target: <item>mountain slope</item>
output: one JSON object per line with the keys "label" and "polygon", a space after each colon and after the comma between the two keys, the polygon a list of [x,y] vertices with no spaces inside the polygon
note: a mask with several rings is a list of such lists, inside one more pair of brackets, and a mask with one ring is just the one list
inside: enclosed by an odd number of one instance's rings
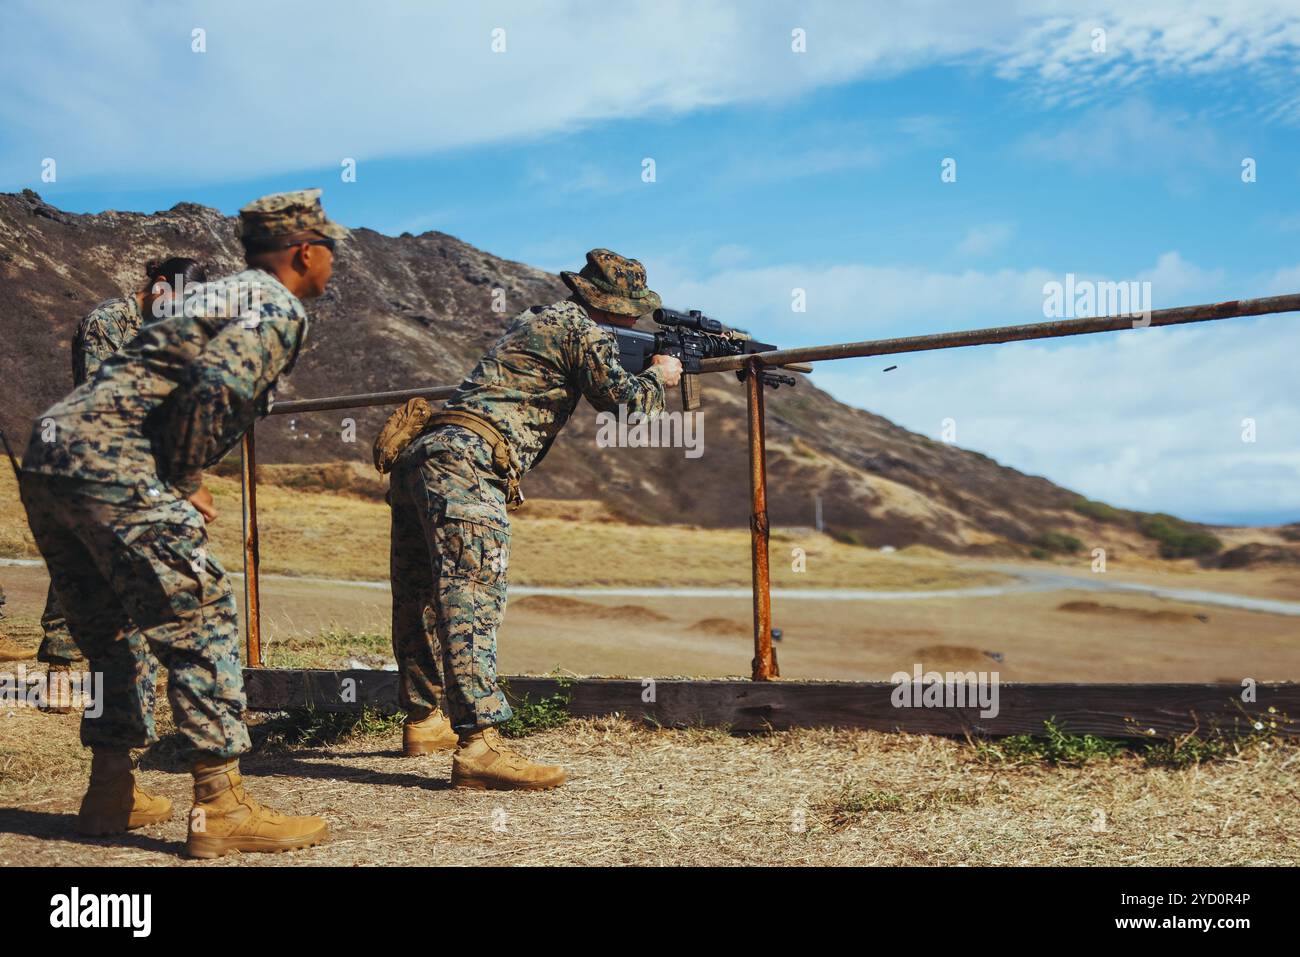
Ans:
{"label": "mountain slope", "polygon": [[[911,433],[872,413],[842,405],[801,375],[799,387],[768,393],[770,511],[773,524],[811,525],[816,494],[823,498],[826,527],[841,536],[872,545],[926,544],[947,549],[998,552],[1034,544],[1049,529],[1075,534],[1088,543],[1118,530],[1074,510],[1079,496],[1042,478],[1024,475],[984,456]],[[278,399],[456,383],[518,310],[568,294],[555,275],[492,256],[441,232],[392,237],[359,228],[341,248],[334,279],[325,297],[307,304],[313,323],[307,344],[292,377],[283,382]],[[146,260],[179,253],[205,259],[214,276],[241,266],[236,220],[209,208],[187,203],[153,214],[110,212],[92,215],[66,214],[26,191],[0,195],[0,422],[22,452],[33,417],[70,388],[69,342],[76,323],[98,301],[138,287]],[[681,449],[597,448],[595,414],[585,402],[542,466],[524,481],[532,497],[602,499],[622,514],[653,522],[682,522],[713,526],[747,523],[748,483],[744,389],[731,374],[704,377],[704,456],[686,460]],[[270,419],[258,426],[259,462],[369,461],[369,442],[389,410],[374,408]],[[1136,534],[1121,536],[1127,548],[1152,552],[1145,540]],[[356,420],[356,442],[343,441],[347,417]],[[493,290],[503,290],[506,309],[493,312]]]}

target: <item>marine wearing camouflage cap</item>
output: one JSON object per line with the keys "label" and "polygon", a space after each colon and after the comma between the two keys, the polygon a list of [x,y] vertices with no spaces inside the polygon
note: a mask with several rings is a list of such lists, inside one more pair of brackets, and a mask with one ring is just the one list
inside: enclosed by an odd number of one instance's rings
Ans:
{"label": "marine wearing camouflage cap", "polygon": [[625,258],[607,249],[595,249],[587,252],[587,264],[577,273],[562,270],[560,277],[579,299],[591,307],[621,315],[638,317],[661,307],[661,301],[658,294],[648,289],[645,268],[638,260]]}
{"label": "marine wearing camouflage cap", "polygon": [[272,245],[274,240],[314,230],[325,238],[339,240],[347,238],[349,231],[344,227],[329,220],[320,202],[321,189],[314,188],[263,196],[240,209],[241,241],[248,249]]}

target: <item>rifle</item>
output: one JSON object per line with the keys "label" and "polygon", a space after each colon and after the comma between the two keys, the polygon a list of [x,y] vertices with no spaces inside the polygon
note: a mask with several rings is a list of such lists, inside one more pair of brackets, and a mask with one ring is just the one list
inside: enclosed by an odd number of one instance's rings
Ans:
{"label": "rifle", "polygon": [[[686,313],[664,308],[655,309],[651,317],[661,328],[654,332],[618,327],[610,328],[617,339],[620,363],[627,372],[639,374],[649,367],[653,356],[661,354],[674,356],[682,362],[681,392],[684,411],[696,410],[700,404],[698,376],[702,373],[700,364],[703,360],[731,356],[740,356],[776,350],[775,346],[757,341],[724,329],[721,322],[705,316],[697,309]],[[775,389],[782,385],[793,387],[796,383],[794,377],[763,369],[761,373],[763,383]],[[803,372],[812,371],[808,366],[791,364],[780,368]],[[737,369],[737,378],[744,380],[744,371]]]}

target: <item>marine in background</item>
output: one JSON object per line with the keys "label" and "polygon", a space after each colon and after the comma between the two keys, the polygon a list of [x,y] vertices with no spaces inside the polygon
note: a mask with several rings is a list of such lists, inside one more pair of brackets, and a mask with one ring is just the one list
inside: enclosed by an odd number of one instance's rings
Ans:
{"label": "marine in background", "polygon": [[[144,323],[153,319],[157,304],[160,317],[178,290],[183,297],[185,287],[206,282],[206,270],[197,260],[186,257],[172,257],[162,261],[150,261],[145,268],[146,282],[142,289],[100,303],[80,321],[73,337],[71,354],[74,389],[92,377],[103,362],[134,337]],[[67,674],[80,654],[68,630],[66,620],[58,608],[51,583],[41,619],[43,638],[36,655],[37,660],[48,664],[49,694],[40,710],[62,714],[71,712],[71,689]]]}

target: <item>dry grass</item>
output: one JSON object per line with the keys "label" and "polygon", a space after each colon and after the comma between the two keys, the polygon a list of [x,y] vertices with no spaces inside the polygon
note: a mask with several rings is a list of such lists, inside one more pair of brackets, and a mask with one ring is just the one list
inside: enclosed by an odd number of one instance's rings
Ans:
{"label": "dry grass", "polygon": [[[559,586],[655,586],[744,587],[750,586],[749,529],[703,529],[692,526],[633,525],[619,522],[599,503],[532,501],[512,515],[511,576],[512,584]],[[389,508],[347,472],[338,491],[321,490],[310,482],[333,481],[331,472],[268,471],[291,485],[260,483],[258,495],[263,573],[374,581],[387,580],[389,571]],[[911,590],[969,587],[1006,581],[1005,576],[993,571],[959,569],[947,557],[884,555],[812,532],[774,531],[772,538],[772,576],[774,587],[859,588]],[[232,571],[242,566],[241,494],[237,480],[211,474],[207,480],[221,517],[209,528],[216,556]],[[38,558],[11,474],[0,468],[0,556]],[[803,549],[806,572],[792,571],[795,548]]]}
{"label": "dry grass", "polygon": [[[399,758],[399,734],[390,722],[369,722],[360,734],[327,746],[295,747],[282,735],[243,762],[252,792],[282,811],[326,815],[335,833],[325,846],[289,855],[232,857],[212,866],[320,864],[446,864],[1045,865],[1295,865],[1300,862],[1300,821],[1295,816],[1300,745],[1272,743],[1235,759],[1179,770],[1149,767],[1133,755],[1070,767],[989,764],[965,743],[933,737],[819,729],[736,737],[718,729],[652,730],[618,718],[579,720],[518,742],[525,754],[565,765],[571,783],[545,794],[461,792],[447,789],[448,757]],[[0,720],[0,864],[140,865],[181,863],[182,818],[117,839],[80,839],[70,824],[86,774],[86,759],[76,740],[77,719],[23,711]],[[185,808],[189,782],[165,747],[145,758],[144,782]]]}

